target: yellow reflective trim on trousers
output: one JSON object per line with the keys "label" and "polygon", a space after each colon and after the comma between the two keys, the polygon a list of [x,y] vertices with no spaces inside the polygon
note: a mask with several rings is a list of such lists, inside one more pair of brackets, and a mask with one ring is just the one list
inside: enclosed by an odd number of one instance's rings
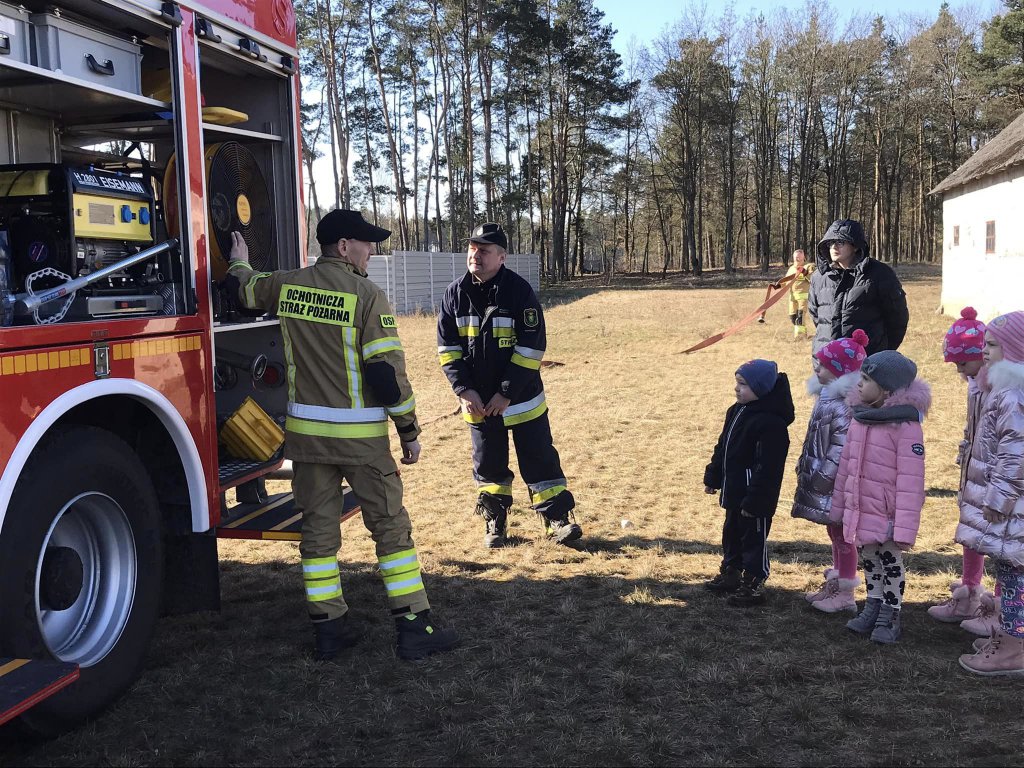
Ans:
{"label": "yellow reflective trim on trousers", "polygon": [[322,594],[311,595],[307,593],[307,601],[312,602],[320,602],[340,597],[344,594],[342,589],[339,585],[336,589]]}
{"label": "yellow reflective trim on trousers", "polygon": [[460,336],[473,338],[478,336],[480,330],[478,326],[458,326],[458,332]]}
{"label": "yellow reflective trim on trousers", "polygon": [[313,566],[332,564],[337,564],[337,560],[336,557],[330,556],[329,557],[317,558],[305,558],[301,559],[301,565],[306,566],[306,565]]}
{"label": "yellow reflective trim on trousers", "polygon": [[546,401],[538,406],[526,412],[509,417],[503,417],[505,426],[512,426],[530,421],[538,417],[547,411],[547,404]]}
{"label": "yellow reflective trim on trousers", "polygon": [[382,567],[386,567],[386,564],[397,560],[401,560],[409,557],[418,555],[416,548],[411,548],[406,550],[401,551],[387,555],[378,557],[378,562]]}
{"label": "yellow reflective trim on trousers", "polygon": [[478,493],[489,493],[495,495],[512,495],[512,488],[510,485],[492,484],[489,484],[478,487]]}
{"label": "yellow reflective trim on trousers", "polygon": [[412,579],[406,579],[409,583],[402,586],[395,586],[385,583],[386,590],[389,597],[398,597],[420,592],[425,591],[425,587],[421,580],[418,576]]}
{"label": "yellow reflective trim on trousers", "polygon": [[388,427],[387,422],[344,424],[312,421],[289,416],[286,420],[285,429],[297,434],[320,437],[359,439],[363,438],[386,437]]}
{"label": "yellow reflective trim on trousers", "polygon": [[557,485],[539,492],[531,495],[532,503],[537,504],[558,495],[560,493],[567,490],[567,487],[563,485]]}
{"label": "yellow reflective trim on trousers", "polygon": [[457,360],[463,359],[463,353],[459,350],[454,352],[446,352],[439,354],[440,365],[443,366]]}
{"label": "yellow reflective trim on trousers", "polygon": [[511,363],[515,364],[528,369],[537,370],[541,367],[541,361],[528,358],[516,352],[515,351],[511,357]]}
{"label": "yellow reflective trim on trousers", "polygon": [[465,421],[471,424],[479,424],[484,422],[485,417],[471,414],[463,412],[463,417]]}

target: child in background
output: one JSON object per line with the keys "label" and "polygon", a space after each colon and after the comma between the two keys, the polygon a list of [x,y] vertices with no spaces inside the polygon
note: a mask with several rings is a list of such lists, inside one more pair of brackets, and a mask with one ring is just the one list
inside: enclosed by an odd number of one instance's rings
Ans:
{"label": "child in background", "polygon": [[851,408],[845,399],[859,382],[861,366],[866,357],[867,334],[857,329],[851,337],[831,341],[813,356],[815,376],[808,381],[808,391],[818,398],[810,419],[802,452],[797,464],[798,481],[791,515],[825,525],[832,543],[832,567],[825,570],[825,584],[816,592],[805,595],[815,608],[828,614],[845,610],[856,611],[854,590],[859,583],[857,576],[857,552],[854,545],[846,542],[843,535],[842,520],[832,518],[832,495],[839,463],[851,418]]}
{"label": "child in background", "polygon": [[[943,352],[944,362],[955,364],[957,371],[966,382],[968,393],[967,419],[963,439],[960,444],[956,462],[961,467],[958,501],[964,490],[969,460],[984,399],[982,391],[976,378],[982,368],[985,327],[977,318],[977,313],[971,306],[962,310],[960,319],[953,323],[944,337]],[[992,606],[994,598],[985,592],[980,583],[984,574],[984,556],[965,546],[963,550],[961,580],[951,582],[951,597],[944,603],[930,607],[927,614],[943,623],[960,623],[971,620],[980,611],[982,598],[987,596],[987,605]],[[988,616],[995,612],[987,610],[981,612]]]}
{"label": "child in background", "polygon": [[705,493],[712,494],[720,490],[720,504],[726,511],[723,529],[723,558],[719,575],[705,584],[710,591],[731,594],[728,602],[732,605],[750,606],[765,603],[763,584],[769,575],[770,567],[766,543],[777,504],[789,445],[788,426],[794,419],[794,408],[788,379],[784,373],[779,373],[776,363],[765,360],[751,360],[738,368],[735,374],[736,403],[728,409],[724,427],[704,476]]}
{"label": "child in background", "polygon": [[961,514],[956,541],[996,560],[997,587],[1000,597],[1001,625],[988,642],[976,641],[977,653],[960,656],[959,663],[968,671],[984,676],[1024,675],[1024,312],[1017,311],[995,318],[986,327],[984,356],[986,368],[982,384],[988,391],[969,459],[966,484],[960,500]]}
{"label": "child in background", "polygon": [[860,548],[868,597],[862,612],[846,624],[849,629],[883,645],[897,642],[902,634],[900,613],[905,587],[902,552],[912,547],[916,540],[924,498],[924,448],[921,421],[931,404],[930,388],[918,378],[916,365],[898,352],[889,350],[873,354],[864,361],[857,389],[849,396],[854,413],[840,461],[832,502],[832,517],[843,521],[844,539]]}

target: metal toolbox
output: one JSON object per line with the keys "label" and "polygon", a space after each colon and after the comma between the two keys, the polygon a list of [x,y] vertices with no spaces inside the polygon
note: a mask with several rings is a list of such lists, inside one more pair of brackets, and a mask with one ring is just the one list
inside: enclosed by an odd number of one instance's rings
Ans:
{"label": "metal toolbox", "polygon": [[23,7],[0,2],[0,65],[4,59],[11,59],[24,63],[31,63],[31,47],[29,29],[29,12]]}
{"label": "metal toolbox", "polygon": [[141,47],[135,42],[119,38],[63,17],[58,11],[30,15],[33,62],[36,66],[115,89],[141,95]]}

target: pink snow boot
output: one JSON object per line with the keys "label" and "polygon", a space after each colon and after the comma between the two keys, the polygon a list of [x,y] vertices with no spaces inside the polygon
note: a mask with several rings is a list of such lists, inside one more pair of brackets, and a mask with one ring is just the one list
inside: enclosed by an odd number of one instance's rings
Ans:
{"label": "pink snow boot", "polygon": [[836,613],[842,611],[848,611],[857,612],[857,607],[854,596],[854,591],[860,582],[860,578],[846,579],[837,578],[836,580],[829,582],[828,592],[825,597],[812,603],[812,607],[826,613]]}
{"label": "pink snow boot", "polygon": [[815,592],[805,593],[804,597],[809,602],[814,603],[828,596],[831,585],[838,581],[839,573],[836,569],[829,568],[825,570],[824,574],[825,580],[824,584]]}
{"label": "pink snow boot", "polygon": [[979,605],[974,617],[960,623],[961,628],[980,637],[988,637],[992,636],[1001,629],[1000,610],[999,599],[990,593],[986,592],[980,596]]}
{"label": "pink snow boot", "polygon": [[963,585],[961,581],[953,581],[950,586],[952,596],[942,604],[932,606],[927,610],[928,615],[939,622],[948,623],[959,623],[973,618],[978,610],[981,596],[984,592],[983,587]]}

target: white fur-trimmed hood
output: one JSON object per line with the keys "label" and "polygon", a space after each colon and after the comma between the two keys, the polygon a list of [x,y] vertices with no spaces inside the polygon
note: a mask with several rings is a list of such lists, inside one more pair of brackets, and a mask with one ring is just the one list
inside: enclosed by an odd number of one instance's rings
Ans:
{"label": "white fur-trimmed hood", "polygon": [[809,395],[832,399],[843,399],[853,390],[859,380],[860,371],[845,374],[841,377],[830,382],[826,386],[820,383],[815,374],[808,379],[806,386]]}
{"label": "white fur-trimmed hood", "polygon": [[1016,363],[1006,360],[1002,360],[987,367],[985,383],[990,390],[995,391],[1006,389],[1024,389],[1024,363]]}

